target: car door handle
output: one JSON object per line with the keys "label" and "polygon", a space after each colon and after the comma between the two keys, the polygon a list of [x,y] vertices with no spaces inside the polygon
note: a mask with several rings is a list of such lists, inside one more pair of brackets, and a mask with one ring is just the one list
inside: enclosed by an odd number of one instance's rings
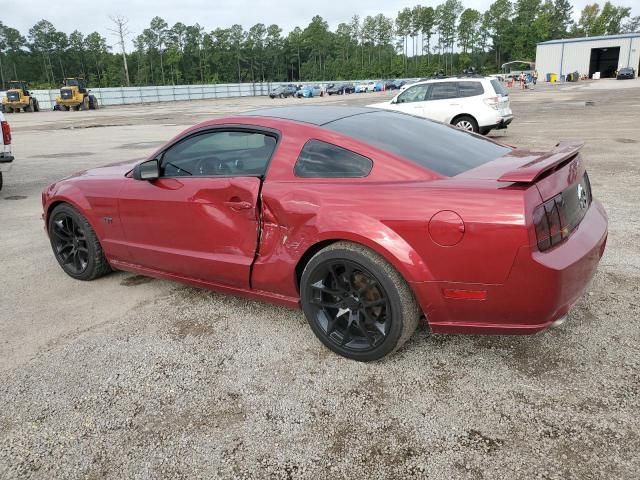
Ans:
{"label": "car door handle", "polygon": [[236,200],[238,201],[230,200],[232,201],[228,201],[224,202],[225,206],[237,211],[249,209],[253,208],[253,207],[252,203],[246,201],[242,201]]}

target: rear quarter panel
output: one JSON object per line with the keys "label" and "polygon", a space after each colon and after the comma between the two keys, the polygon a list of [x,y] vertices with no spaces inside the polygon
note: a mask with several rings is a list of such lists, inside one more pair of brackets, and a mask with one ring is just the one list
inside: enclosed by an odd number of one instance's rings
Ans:
{"label": "rear quarter panel", "polygon": [[[295,273],[292,269],[309,249],[323,241],[344,239],[363,244],[385,257],[409,282],[456,282],[498,284],[507,278],[519,247],[529,244],[528,217],[526,195],[538,195],[536,190],[517,188],[509,184],[473,179],[446,179],[413,164],[333,132],[317,128],[298,125],[292,132],[283,127],[283,137],[270,166],[262,191],[263,207],[267,210],[257,259],[253,269],[252,288],[297,296]],[[312,137],[339,145],[369,157],[375,162],[369,177],[354,179],[328,179],[296,178],[293,173],[294,164],[305,142]],[[461,216],[465,225],[465,235],[457,245],[450,247],[440,246],[431,239],[429,232],[429,220],[440,210],[453,210]]]}

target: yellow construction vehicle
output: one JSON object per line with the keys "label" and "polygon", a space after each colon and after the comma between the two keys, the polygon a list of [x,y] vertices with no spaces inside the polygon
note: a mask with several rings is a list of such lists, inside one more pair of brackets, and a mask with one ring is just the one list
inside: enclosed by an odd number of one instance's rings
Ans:
{"label": "yellow construction vehicle", "polygon": [[98,102],[96,97],[87,90],[85,81],[82,77],[64,78],[62,89],[60,89],[60,96],[56,97],[56,104],[53,110],[81,110],[98,109]]}
{"label": "yellow construction vehicle", "polygon": [[21,109],[25,112],[39,112],[39,104],[37,99],[31,95],[27,88],[27,83],[23,81],[10,81],[8,85],[8,89],[5,96],[2,100],[2,110],[6,113],[19,112]]}

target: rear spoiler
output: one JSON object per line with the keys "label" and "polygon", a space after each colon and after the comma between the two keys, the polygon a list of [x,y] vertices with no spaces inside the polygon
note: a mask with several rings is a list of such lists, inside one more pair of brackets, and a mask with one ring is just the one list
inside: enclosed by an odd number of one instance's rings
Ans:
{"label": "rear spoiler", "polygon": [[517,182],[530,183],[535,181],[545,172],[553,169],[559,165],[575,156],[584,145],[584,142],[566,141],[558,143],[549,153],[544,154],[525,164],[517,168],[505,173],[497,180],[503,182]]}

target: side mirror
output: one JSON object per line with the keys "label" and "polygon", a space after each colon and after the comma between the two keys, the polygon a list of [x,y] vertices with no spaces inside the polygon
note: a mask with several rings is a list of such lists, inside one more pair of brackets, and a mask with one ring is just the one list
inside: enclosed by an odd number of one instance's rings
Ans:
{"label": "side mirror", "polygon": [[160,169],[158,159],[152,159],[138,164],[134,167],[132,175],[134,179],[139,180],[154,180],[160,178]]}

